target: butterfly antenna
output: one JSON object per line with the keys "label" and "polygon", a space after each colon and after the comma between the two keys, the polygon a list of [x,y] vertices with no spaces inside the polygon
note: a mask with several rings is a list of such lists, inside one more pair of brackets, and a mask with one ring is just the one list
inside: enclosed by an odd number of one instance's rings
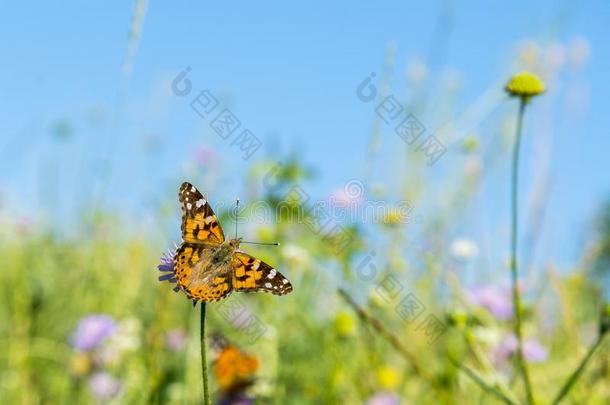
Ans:
{"label": "butterfly antenna", "polygon": [[238,234],[237,230],[238,226],[238,221],[239,207],[239,203],[240,201],[238,197],[236,200],[235,223],[235,237],[237,240],[237,234]]}
{"label": "butterfly antenna", "polygon": [[[244,244],[250,244],[268,246],[279,246],[280,244],[279,242],[271,243],[252,242],[248,241],[242,241],[239,243]],[[240,201],[238,197],[236,200],[235,225],[235,237],[237,240],[238,215],[239,213],[239,203]]]}
{"label": "butterfly antenna", "polygon": [[271,243],[252,242],[248,241],[242,241],[239,243],[244,244],[252,244],[256,245],[273,246],[279,246],[280,244],[279,242]]}

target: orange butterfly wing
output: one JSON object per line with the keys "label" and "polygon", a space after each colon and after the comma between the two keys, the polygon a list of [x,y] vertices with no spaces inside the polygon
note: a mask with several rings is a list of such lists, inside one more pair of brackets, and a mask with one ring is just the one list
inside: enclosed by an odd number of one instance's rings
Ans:
{"label": "orange butterfly wing", "polygon": [[252,292],[259,292],[257,291],[268,292],[277,295],[283,295],[289,293],[294,289],[288,279],[268,264],[242,251],[236,251],[233,256],[233,279],[232,283],[235,291]]}
{"label": "orange butterfly wing", "polygon": [[182,225],[181,223],[182,238],[185,242],[199,244],[220,245],[225,239],[224,234],[215,214],[207,201],[197,188],[190,183],[184,181],[179,190],[179,199],[182,210]]}

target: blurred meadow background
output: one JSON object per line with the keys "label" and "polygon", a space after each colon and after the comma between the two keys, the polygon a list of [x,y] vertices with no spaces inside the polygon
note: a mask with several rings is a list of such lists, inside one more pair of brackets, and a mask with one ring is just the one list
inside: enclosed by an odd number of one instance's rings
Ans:
{"label": "blurred meadow background", "polygon": [[[0,37],[3,53],[0,108],[0,404],[154,403],[193,404],[202,402],[198,307],[157,277],[162,254],[180,241],[179,185],[188,180],[205,193],[229,237],[238,221],[238,235],[249,241],[280,242],[280,247],[243,246],[290,278],[295,290],[287,296],[235,293],[222,302],[207,304],[208,358],[213,404],[305,404],[528,403],[519,363],[511,282],[511,157],[520,99],[508,96],[503,87],[514,74],[526,70],[539,76],[548,90],[528,102],[523,122],[520,160],[518,258],[523,347],[536,403],[610,403],[610,348],[604,339],[610,320],[604,309],[610,299],[610,185],[608,124],[610,4],[604,1],[422,2],[175,3],[140,0],[128,2],[1,3]],[[558,394],[580,363],[586,365],[561,399]],[[240,214],[235,216],[235,198],[241,198]],[[230,113],[229,125],[214,120]]]}

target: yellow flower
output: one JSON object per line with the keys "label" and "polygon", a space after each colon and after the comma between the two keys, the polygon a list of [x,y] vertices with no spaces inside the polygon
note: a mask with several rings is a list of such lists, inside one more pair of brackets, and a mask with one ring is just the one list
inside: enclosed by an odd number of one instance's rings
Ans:
{"label": "yellow flower", "polygon": [[454,325],[458,327],[465,327],[467,323],[468,319],[468,314],[464,311],[460,309],[457,309],[449,314],[449,319],[452,325]]}
{"label": "yellow flower", "polygon": [[462,147],[463,151],[467,153],[471,153],[475,152],[478,148],[478,141],[476,137],[471,135],[471,136],[466,137],[462,142]]}
{"label": "yellow flower", "polygon": [[339,387],[345,384],[348,380],[345,371],[340,367],[336,367],[332,375],[332,383],[334,387]]}
{"label": "yellow flower", "polygon": [[396,226],[408,222],[408,213],[403,212],[402,207],[392,207],[383,213],[380,221],[383,225],[390,226]]}
{"label": "yellow flower", "polygon": [[526,72],[522,72],[513,76],[508,82],[505,87],[506,92],[512,96],[521,97],[527,100],[532,97],[540,94],[545,91],[545,86],[541,79],[533,73]]}
{"label": "yellow flower", "polygon": [[71,373],[75,376],[79,376],[78,377],[86,375],[91,371],[92,367],[92,362],[90,358],[87,354],[83,353],[75,353],[70,360],[69,368]]}
{"label": "yellow flower", "polygon": [[388,366],[382,366],[377,372],[377,378],[380,385],[384,388],[388,390],[393,390],[398,386],[399,380],[399,374],[395,368]]}
{"label": "yellow flower", "polygon": [[343,337],[347,337],[353,335],[355,331],[355,327],[356,325],[354,317],[352,314],[344,311],[340,311],[336,316],[334,322],[334,327],[337,334]]}

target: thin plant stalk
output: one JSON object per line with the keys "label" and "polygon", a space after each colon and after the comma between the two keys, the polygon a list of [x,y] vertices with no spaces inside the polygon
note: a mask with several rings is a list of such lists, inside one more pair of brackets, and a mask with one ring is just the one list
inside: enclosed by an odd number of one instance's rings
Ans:
{"label": "thin plant stalk", "polygon": [[204,405],[211,405],[209,393],[208,374],[207,370],[206,349],[205,329],[206,307],[206,303],[201,301],[200,331],[201,360],[202,372],[202,377],[204,400]]}
{"label": "thin plant stalk", "polygon": [[515,405],[518,403],[512,399],[505,393],[500,389],[490,384],[483,379],[478,373],[454,359],[450,358],[450,360],[456,368],[461,370],[475,383],[484,391],[492,394],[505,403],[509,405]]}
{"label": "thin plant stalk", "polygon": [[[381,322],[356,303],[354,299],[344,290],[339,288],[338,293],[352,308],[361,320],[370,325],[383,338],[390,343],[392,347],[410,363],[415,373],[434,384],[435,380],[433,376],[429,374],[419,366],[413,354],[407,350],[398,337],[387,329]],[[500,389],[486,382],[475,372],[455,360],[450,358],[455,367],[463,370],[469,378],[470,378],[485,391],[490,392],[504,402],[510,405],[517,403]]]}
{"label": "thin plant stalk", "polygon": [[517,248],[518,220],[518,179],[519,157],[521,139],[522,125],[527,98],[522,97],[520,101],[513,154],[512,169],[511,212],[512,225],[511,228],[511,258],[510,265],[512,284],[512,292],[514,315],[514,331],[517,341],[516,361],[520,369],[524,384],[527,397],[528,404],[533,404],[534,400],[528,367],[523,354],[522,320],[521,315],[521,300],[518,282]]}
{"label": "thin plant stalk", "polygon": [[583,359],[578,366],[566,381],[552,403],[554,405],[559,404],[562,399],[566,396],[576,383],[584,370],[586,366],[596,350],[600,346],[603,341],[605,334],[600,334],[594,343],[589,349],[587,353]]}
{"label": "thin plant stalk", "polygon": [[394,349],[399,353],[410,363],[413,370],[416,374],[431,382],[434,381],[433,377],[420,367],[415,357],[401,342],[395,335],[391,332],[377,319],[368,313],[365,309],[358,305],[352,297],[344,290],[340,288],[338,291],[339,294],[352,308],[363,322],[370,325],[378,334],[391,344]]}

